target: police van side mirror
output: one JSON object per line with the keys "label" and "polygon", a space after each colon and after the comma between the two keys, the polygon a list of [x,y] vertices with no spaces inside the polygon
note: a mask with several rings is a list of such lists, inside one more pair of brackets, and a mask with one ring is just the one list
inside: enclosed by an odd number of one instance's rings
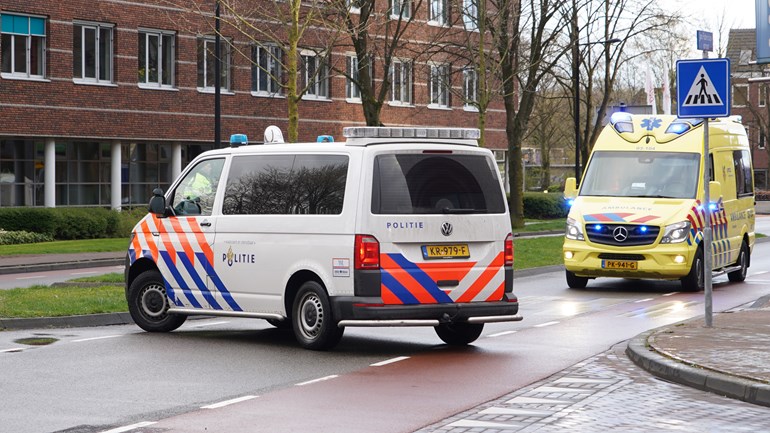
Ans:
{"label": "police van side mirror", "polygon": [[166,214],[166,201],[163,190],[161,188],[157,188],[153,190],[153,195],[149,202],[148,208],[149,212],[160,217],[168,216]]}
{"label": "police van side mirror", "polygon": [[709,203],[717,203],[722,197],[722,192],[721,183],[717,181],[709,181]]}
{"label": "police van side mirror", "polygon": [[576,178],[572,177],[566,179],[564,191],[564,195],[565,199],[573,199],[577,197],[577,187]]}

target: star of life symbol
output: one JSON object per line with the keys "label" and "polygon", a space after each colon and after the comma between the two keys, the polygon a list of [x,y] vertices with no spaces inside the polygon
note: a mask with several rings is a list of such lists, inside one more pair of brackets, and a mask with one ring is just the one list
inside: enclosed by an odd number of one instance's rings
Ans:
{"label": "star of life symbol", "polygon": [[659,128],[662,124],[662,119],[658,119],[653,117],[654,118],[649,118],[643,119],[641,123],[641,127],[649,131],[651,131],[654,129]]}
{"label": "star of life symbol", "polygon": [[714,84],[703,66],[701,66],[693,81],[682,105],[685,106],[721,106],[723,103],[715,88]]}

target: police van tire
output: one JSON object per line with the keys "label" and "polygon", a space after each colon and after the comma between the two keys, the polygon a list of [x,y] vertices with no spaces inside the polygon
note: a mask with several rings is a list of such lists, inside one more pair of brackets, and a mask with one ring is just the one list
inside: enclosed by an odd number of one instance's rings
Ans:
{"label": "police van tire", "polygon": [[447,344],[454,346],[462,346],[470,344],[480,336],[483,330],[484,324],[475,324],[459,322],[457,323],[447,323],[441,324],[435,327],[435,331],[439,338]]}
{"label": "police van tire", "polygon": [[133,280],[127,293],[127,300],[130,314],[135,323],[144,330],[150,332],[167,332],[175,330],[185,322],[186,315],[168,314],[169,303],[163,278],[157,270],[145,271]]}
{"label": "police van tire", "polygon": [[570,271],[566,271],[566,280],[569,288],[574,289],[581,289],[587,287],[588,277],[580,277],[576,275]]}
{"label": "police van tire", "polygon": [[740,269],[727,274],[729,281],[734,282],[741,282],[745,280],[747,274],[747,270],[749,262],[749,256],[750,252],[746,242],[743,242],[739,253],[738,259],[735,264],[740,266]]}
{"label": "police van tire", "polygon": [[684,291],[691,292],[697,292],[703,290],[705,285],[705,280],[703,272],[705,262],[704,259],[703,248],[699,247],[697,251],[689,273],[681,279],[681,284]]}
{"label": "police van tire", "polygon": [[337,322],[334,318],[328,298],[322,285],[314,281],[307,281],[300,287],[293,304],[292,325],[296,340],[302,347],[312,350],[327,350],[335,346],[340,341],[345,328],[338,327]]}

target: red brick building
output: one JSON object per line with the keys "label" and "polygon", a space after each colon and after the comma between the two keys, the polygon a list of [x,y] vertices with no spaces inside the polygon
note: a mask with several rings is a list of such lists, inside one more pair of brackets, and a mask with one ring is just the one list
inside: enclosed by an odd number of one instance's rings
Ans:
{"label": "red brick building", "polygon": [[[212,58],[214,0],[209,1],[211,14],[190,13],[159,0],[67,0],[39,2],[0,0],[2,68],[0,75],[0,206],[121,206],[145,204],[153,187],[165,188],[194,156],[214,146],[214,98]],[[392,74],[398,74],[398,90],[391,90],[382,113],[382,123],[392,126],[476,126],[477,114],[464,97],[474,92],[474,76],[463,76],[463,66],[446,58],[446,63],[400,56]],[[221,31],[230,43],[223,45],[223,74],[221,104],[221,129],[224,142],[233,133],[246,133],[252,141],[260,141],[265,127],[277,124],[286,135],[287,101],[273,81],[240,53],[250,53],[257,63],[271,69],[265,49],[226,25]],[[330,67],[350,61],[352,50],[338,47],[325,65],[313,52],[302,52],[304,64],[327,68],[328,73],[318,79],[300,103],[300,141],[315,140],[316,135],[329,134],[340,140],[343,126],[365,124],[360,101],[346,76]],[[463,28],[462,18],[453,27],[435,15],[436,8],[449,8],[452,3],[446,0],[429,0],[414,11],[410,0],[391,0],[410,7],[416,19],[409,43],[419,43],[420,34],[429,35],[438,28]],[[490,109],[486,132],[489,148],[506,149],[502,103]],[[447,84],[432,82],[437,73],[452,77]]]}

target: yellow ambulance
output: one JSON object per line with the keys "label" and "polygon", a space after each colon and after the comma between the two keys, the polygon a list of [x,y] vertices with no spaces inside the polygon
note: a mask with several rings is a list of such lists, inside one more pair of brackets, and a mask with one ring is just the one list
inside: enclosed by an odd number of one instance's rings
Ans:
{"label": "yellow ambulance", "polygon": [[[589,279],[604,277],[680,280],[685,291],[698,291],[704,288],[703,231],[708,211],[712,230],[712,265],[716,276],[726,273],[730,281],[739,282],[745,279],[755,239],[755,204],[751,153],[745,129],[737,116],[708,120],[709,156],[704,156],[704,127],[702,119],[682,119],[669,115],[636,115],[620,112],[613,115],[594,146],[578,190],[575,178],[566,179],[565,196],[571,204],[567,220],[563,252],[567,283],[570,288],[585,288]],[[702,203],[705,173],[709,175],[709,203]]]}

